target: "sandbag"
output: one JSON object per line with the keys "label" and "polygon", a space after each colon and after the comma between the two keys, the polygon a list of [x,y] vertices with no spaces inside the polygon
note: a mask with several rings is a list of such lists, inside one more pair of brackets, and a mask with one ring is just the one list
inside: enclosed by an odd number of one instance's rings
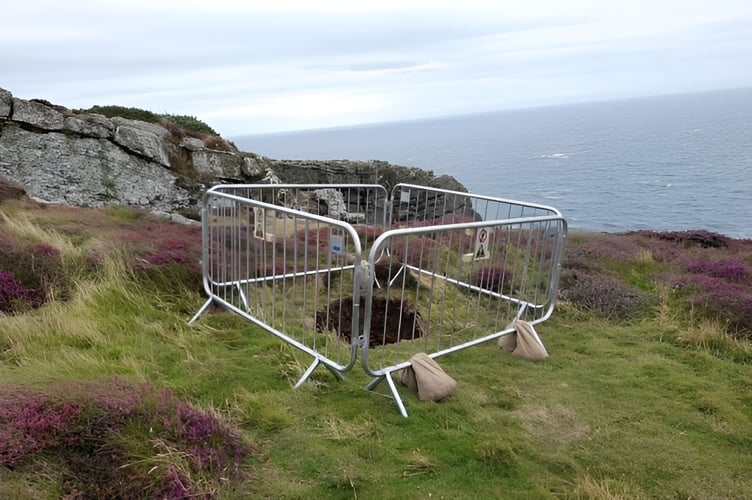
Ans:
{"label": "sandbag", "polygon": [[457,384],[455,380],[445,373],[438,363],[425,353],[418,353],[411,357],[411,366],[402,370],[401,377],[401,383],[413,392],[416,392],[420,401],[439,401],[455,392]]}
{"label": "sandbag", "polygon": [[530,323],[520,320],[516,320],[513,324],[515,332],[499,337],[498,344],[504,351],[527,359],[536,360],[542,360],[548,357],[547,351],[534,328]]}

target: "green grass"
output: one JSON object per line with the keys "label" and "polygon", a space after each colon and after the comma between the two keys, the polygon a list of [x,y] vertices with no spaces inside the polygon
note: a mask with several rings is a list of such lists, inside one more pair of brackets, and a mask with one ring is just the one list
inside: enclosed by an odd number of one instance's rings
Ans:
{"label": "green grass", "polygon": [[[551,356],[545,362],[531,362],[505,354],[492,342],[438,359],[441,365],[458,383],[457,393],[441,403],[420,403],[414,395],[401,391],[410,416],[403,419],[382,385],[375,394],[362,389],[369,380],[358,365],[340,382],[321,367],[300,389],[291,389],[311,359],[230,313],[213,310],[188,327],[187,321],[205,299],[176,269],[165,268],[161,276],[133,271],[125,254],[112,253],[97,273],[70,276],[75,285],[69,302],[53,302],[25,314],[0,317],[0,383],[42,387],[58,381],[107,379],[114,376],[170,388],[187,401],[220,416],[254,446],[246,479],[214,490],[218,498],[355,498],[359,499],[460,498],[743,498],[752,496],[752,374],[749,342],[728,338],[715,323],[693,319],[665,293],[654,308],[632,321],[609,322],[566,303],[559,304],[552,318],[537,328]],[[118,225],[143,224],[143,218],[111,208],[106,212],[75,212],[94,227],[86,235],[74,224],[55,223],[61,232],[44,229],[47,212],[34,213],[14,227],[4,218],[4,229],[29,238],[54,237],[67,254],[81,258],[75,249],[98,247],[95,233]],[[43,456],[16,469],[0,468],[0,498],[60,498],[60,465],[53,456]],[[657,266],[644,256],[640,262],[615,267],[640,289],[658,289],[645,275]],[[164,449],[160,459],[178,464],[181,458]]]}
{"label": "green grass", "polygon": [[102,114],[107,117],[120,117],[128,119],[148,122],[153,123],[159,123],[170,122],[188,131],[199,133],[217,135],[217,133],[207,124],[194,116],[163,113],[159,114],[151,111],[138,108],[110,105],[104,106],[97,105],[85,110],[79,110],[82,112]]}

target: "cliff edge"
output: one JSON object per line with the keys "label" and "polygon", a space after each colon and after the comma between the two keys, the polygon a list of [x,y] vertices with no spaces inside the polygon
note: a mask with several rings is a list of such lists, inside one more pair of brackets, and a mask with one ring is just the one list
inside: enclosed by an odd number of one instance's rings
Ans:
{"label": "cliff edge", "polygon": [[24,100],[14,97],[10,91],[0,88],[0,178],[22,187],[31,198],[47,203],[95,207],[111,204],[136,205],[155,213],[172,213],[195,210],[205,189],[217,183],[341,183],[382,184],[388,188],[401,181],[465,192],[464,187],[451,176],[435,176],[433,172],[418,168],[393,165],[383,161],[320,160],[280,160],[240,151],[232,144],[215,135],[191,134],[171,123],[152,123],[70,109],[39,99]]}

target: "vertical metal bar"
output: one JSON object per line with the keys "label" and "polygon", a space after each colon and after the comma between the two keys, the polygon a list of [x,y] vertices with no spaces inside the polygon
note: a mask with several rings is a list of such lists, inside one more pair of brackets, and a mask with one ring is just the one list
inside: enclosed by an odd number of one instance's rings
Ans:
{"label": "vertical metal bar", "polygon": [[[287,304],[288,300],[287,291],[287,279],[286,277],[288,270],[287,264],[288,260],[287,243],[289,238],[288,233],[289,229],[288,222],[289,218],[285,213],[282,225],[282,262],[280,268],[283,275],[281,286],[282,297],[281,326],[282,331],[288,331],[287,314]],[[275,267],[275,273],[278,272]]]}
{"label": "vertical metal bar", "polygon": [[[253,214],[253,208],[249,206],[246,211],[245,218],[246,222],[245,227],[246,238],[245,253],[245,272],[243,273],[243,277],[252,276],[255,270],[252,271],[252,267],[251,258],[254,245],[254,232],[253,227],[251,224],[251,217]],[[245,285],[247,298],[255,292],[252,289],[253,285],[246,283]],[[251,312],[253,308],[249,297],[248,302],[248,311]]]}
{"label": "vertical metal bar", "polygon": [[[304,222],[303,251],[303,271],[307,271],[309,268],[308,262],[310,245],[310,220],[306,218]],[[304,317],[308,310],[308,278],[302,278],[303,282],[302,289],[302,303],[301,311]],[[313,316],[314,320],[313,330],[315,331],[317,318],[316,315],[316,309],[314,308]]]}

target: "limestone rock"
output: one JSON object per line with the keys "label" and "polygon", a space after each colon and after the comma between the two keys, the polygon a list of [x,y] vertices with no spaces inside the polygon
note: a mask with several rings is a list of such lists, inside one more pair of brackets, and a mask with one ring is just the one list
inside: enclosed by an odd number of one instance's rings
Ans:
{"label": "limestone rock", "polygon": [[12,108],[12,102],[13,98],[11,93],[4,89],[0,88],[0,119],[8,119],[10,116]]}
{"label": "limestone rock", "polygon": [[92,113],[90,114],[84,114],[68,116],[65,119],[65,128],[71,132],[85,136],[105,139],[113,137],[113,132],[114,126],[111,120],[102,115]]}
{"label": "limestone rock", "polygon": [[328,213],[325,215],[338,219],[345,219],[348,215],[348,207],[346,206],[342,192],[336,189],[320,189],[313,191],[318,200],[324,202],[328,209]]}
{"label": "limestone rock", "polygon": [[244,161],[242,157],[233,153],[208,150],[200,150],[192,152],[192,160],[194,168],[198,174],[207,174],[222,179],[234,179],[241,180],[243,176]]}
{"label": "limestone rock", "polygon": [[193,137],[183,137],[180,142],[180,147],[190,151],[198,151],[205,148],[204,142],[200,139]]}
{"label": "limestone rock", "polygon": [[154,161],[165,167],[170,167],[169,157],[164,139],[169,135],[169,131],[160,125],[115,117],[112,121],[116,128],[113,138],[115,142],[128,150],[143,156],[150,160]]}
{"label": "limestone rock", "polygon": [[63,114],[49,106],[38,102],[13,98],[13,113],[12,117],[14,121],[26,124],[36,128],[48,131],[62,131],[64,127],[64,118]]}
{"label": "limestone rock", "polygon": [[243,153],[243,159],[244,163],[241,167],[241,171],[246,179],[253,179],[262,177],[267,171],[269,160],[251,153]]}
{"label": "limestone rock", "polygon": [[0,176],[11,179],[25,187],[29,196],[40,201],[78,206],[101,206],[111,203],[143,206],[146,210],[171,212],[197,203],[196,196],[176,184],[176,176],[166,169],[155,169],[147,160],[130,155],[113,143],[92,138],[72,138],[60,133],[37,134],[14,125],[5,125],[0,143]]}

